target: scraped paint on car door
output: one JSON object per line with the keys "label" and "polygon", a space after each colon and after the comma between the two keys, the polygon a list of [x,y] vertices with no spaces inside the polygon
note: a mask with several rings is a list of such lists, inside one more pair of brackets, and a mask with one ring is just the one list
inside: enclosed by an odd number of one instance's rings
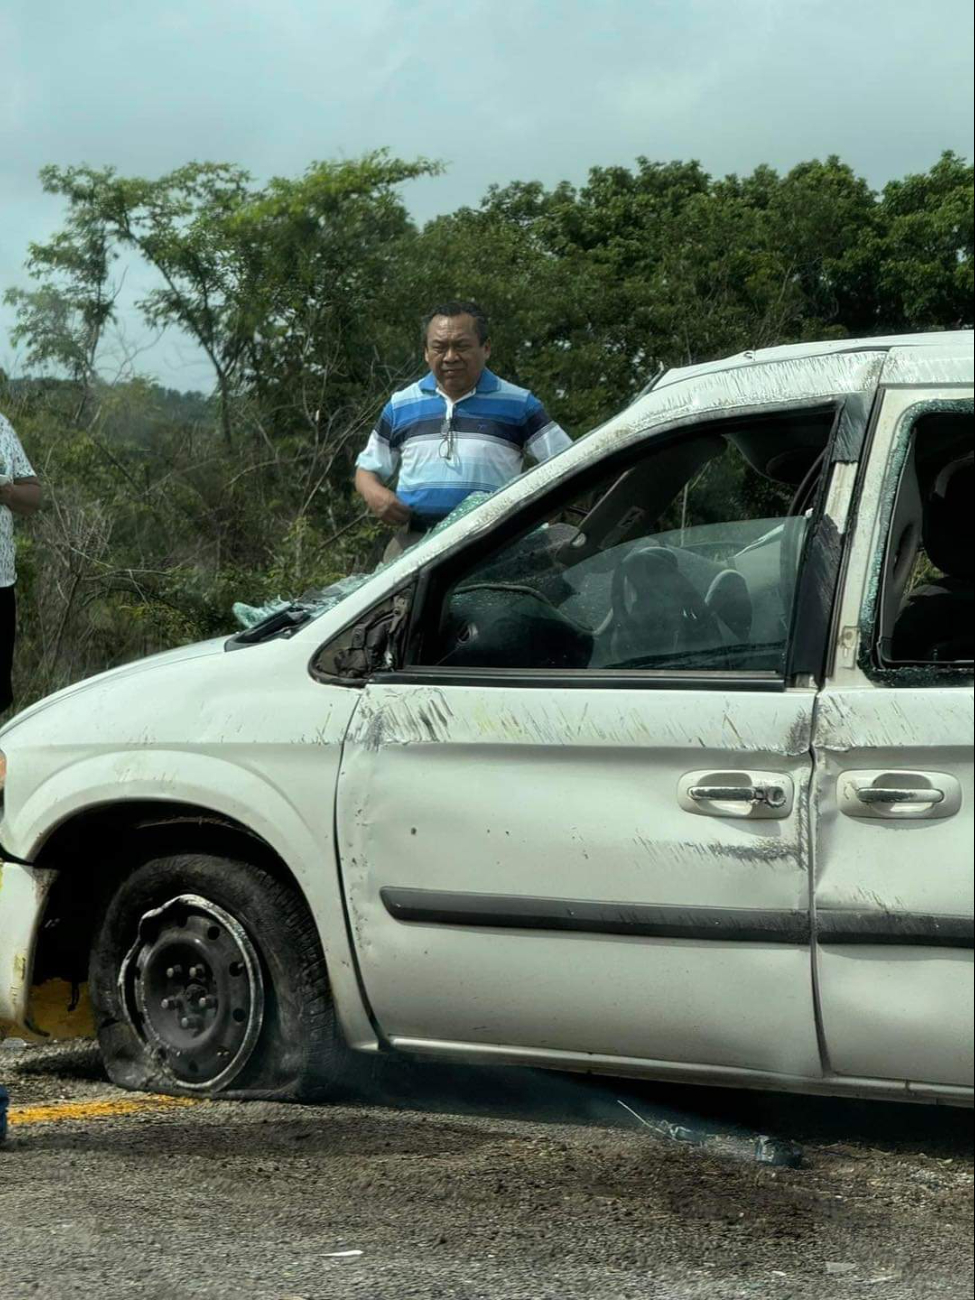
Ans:
{"label": "scraped paint on car door", "polygon": [[[752,1068],[791,1076],[819,1072],[809,977],[807,860],[803,836],[809,789],[811,693],[513,688],[374,684],[367,687],[345,747],[338,807],[339,842],[351,919],[366,994],[385,1033],[406,1047],[426,1040]],[[776,816],[754,819],[729,802],[689,806],[681,784],[707,788],[757,774],[787,793]]]}

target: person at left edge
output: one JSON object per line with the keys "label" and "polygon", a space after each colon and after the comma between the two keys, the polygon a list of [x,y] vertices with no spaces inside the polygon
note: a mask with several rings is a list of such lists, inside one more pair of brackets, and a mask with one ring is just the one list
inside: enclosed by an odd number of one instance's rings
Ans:
{"label": "person at left edge", "polygon": [[407,550],[473,492],[492,492],[520,474],[525,455],[540,463],[571,445],[571,439],[547,414],[541,402],[530,392],[498,377],[486,367],[491,350],[488,320],[475,302],[453,300],[436,307],[423,319],[422,336],[425,360],[431,371],[416,383],[392,395],[356,464],[355,487],[373,514],[397,530],[383,554],[386,562]]}
{"label": "person at left edge", "polygon": [[16,574],[13,515],[28,516],[39,507],[41,498],[40,483],[9,420],[0,412],[0,714],[13,703],[12,680],[12,667],[16,628],[16,605],[14,588]]}

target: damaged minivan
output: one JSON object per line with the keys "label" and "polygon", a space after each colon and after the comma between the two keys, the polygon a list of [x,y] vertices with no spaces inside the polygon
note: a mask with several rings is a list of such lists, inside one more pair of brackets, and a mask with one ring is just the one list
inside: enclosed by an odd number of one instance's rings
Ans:
{"label": "damaged minivan", "polygon": [[155,656],[77,684],[28,708],[1,731],[0,1031],[40,1039],[96,1033],[110,1077],[121,1086],[178,1094],[292,1098],[328,1096],[364,1061],[382,1056],[518,1064],[667,1080],[972,1104],[973,940],[973,351],[971,331],[789,346],[665,373],[614,419],[459,516],[377,573],[327,599],[296,601],[233,636]]}

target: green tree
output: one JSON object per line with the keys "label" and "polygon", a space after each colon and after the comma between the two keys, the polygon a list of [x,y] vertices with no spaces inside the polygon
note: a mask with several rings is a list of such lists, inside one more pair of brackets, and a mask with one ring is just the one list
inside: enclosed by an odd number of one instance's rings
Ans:
{"label": "green tree", "polygon": [[106,221],[93,203],[93,186],[86,201],[70,205],[64,229],[46,243],[30,243],[26,268],[37,287],[32,289],[12,288],[5,291],[4,300],[15,308],[17,322],[10,335],[14,345],[26,344],[26,365],[67,374],[78,387],[81,404],[74,418],[80,418],[86,400],[98,377],[99,350],[107,327],[114,319],[118,286],[111,281],[111,271],[116,255]]}
{"label": "green tree", "polygon": [[972,327],[975,284],[973,277],[973,166],[949,151],[927,172],[892,181],[884,189],[880,209],[880,233],[869,245],[877,263],[879,283],[878,319],[890,330]]}
{"label": "green tree", "polygon": [[[191,163],[155,180],[118,176],[113,169],[46,167],[41,173],[45,190],[65,197],[70,211],[67,241],[82,227],[102,229],[115,247],[140,256],[160,280],[138,303],[151,327],[181,329],[201,347],[213,367],[221,428],[228,449],[234,446],[242,424],[262,440],[279,430],[318,424],[315,412],[347,412],[349,398],[362,399],[377,365],[376,301],[398,240],[412,228],[396,187],[407,180],[436,172],[436,165],[425,161],[401,162],[380,151],[353,162],[313,164],[298,180],[276,178],[260,189],[244,169],[227,164]],[[262,404],[258,420],[253,405],[237,399],[256,396]]]}

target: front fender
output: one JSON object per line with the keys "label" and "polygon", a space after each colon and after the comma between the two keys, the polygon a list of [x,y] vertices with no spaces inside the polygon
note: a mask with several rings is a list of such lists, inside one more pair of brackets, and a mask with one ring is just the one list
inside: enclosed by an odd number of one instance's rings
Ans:
{"label": "front fender", "polygon": [[[137,801],[189,804],[238,822],[265,841],[292,872],[313,915],[325,953],[336,1010],[349,1043],[360,1050],[377,1050],[377,1039],[362,998],[348,936],[334,837],[334,791],[342,745],[300,743],[234,746],[233,758],[196,749],[158,746],[108,750],[67,760],[32,789],[14,818],[4,821],[4,844],[15,856],[34,861],[54,831],[81,813]],[[28,979],[43,901],[39,901],[33,922],[11,921],[18,958],[24,958],[23,981]],[[17,915],[22,914],[25,880],[53,875],[19,867],[25,876],[17,886]],[[25,992],[8,993],[11,1005],[20,1005],[22,1021]],[[19,976],[12,971],[7,978],[13,991]],[[0,899],[0,915],[7,910]]]}
{"label": "front fender", "polygon": [[269,843],[299,876],[312,874],[311,865],[321,858],[321,839],[331,839],[330,819],[323,817],[321,824],[309,825],[295,801],[266,776],[236,760],[175,746],[156,745],[144,748],[128,748],[82,756],[61,765],[34,788],[18,810],[15,821],[5,823],[5,845],[28,861],[35,860],[54,831],[80,813],[119,803],[141,801],[198,805],[243,823]]}

